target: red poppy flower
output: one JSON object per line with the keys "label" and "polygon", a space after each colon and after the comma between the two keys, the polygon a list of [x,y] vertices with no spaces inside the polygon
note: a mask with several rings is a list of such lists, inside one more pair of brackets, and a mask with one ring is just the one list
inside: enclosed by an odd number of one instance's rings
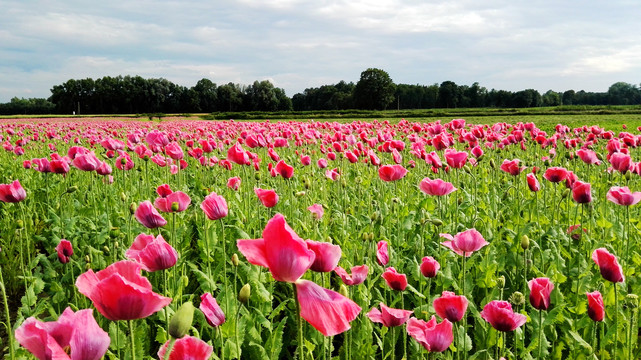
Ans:
{"label": "red poppy flower", "polygon": [[490,323],[492,327],[499,331],[507,332],[512,331],[521,326],[526,322],[527,318],[526,316],[518,313],[514,313],[509,302],[505,301],[494,300],[486,304],[480,314],[483,319]]}
{"label": "red poppy flower", "polygon": [[452,323],[446,319],[439,323],[437,323],[435,315],[427,322],[414,318],[410,318],[407,322],[406,328],[409,335],[413,338],[429,352],[442,352],[448,349],[453,341]]}
{"label": "red poppy flower", "polygon": [[530,297],[529,295],[530,304],[535,308],[539,310],[547,310],[550,304],[550,294],[554,288],[554,284],[547,278],[537,278],[529,281],[528,286],[530,290]]}
{"label": "red poppy flower", "polygon": [[604,279],[615,283],[620,282],[624,282],[625,280],[621,266],[618,262],[616,256],[608,252],[608,250],[604,248],[599,248],[593,251],[592,257],[593,261],[599,266],[600,272]]}
{"label": "red poppy flower", "polygon": [[366,315],[372,322],[380,323],[384,326],[389,328],[399,326],[405,323],[409,318],[412,315],[413,311],[407,310],[390,308],[381,302],[379,305],[381,310],[376,309],[378,308],[373,307]]}
{"label": "red poppy flower", "polygon": [[433,300],[433,306],[437,315],[443,319],[446,319],[453,323],[461,320],[465,313],[468,305],[468,301],[466,297],[462,295],[458,296],[455,293],[447,291],[443,291],[442,296]]}

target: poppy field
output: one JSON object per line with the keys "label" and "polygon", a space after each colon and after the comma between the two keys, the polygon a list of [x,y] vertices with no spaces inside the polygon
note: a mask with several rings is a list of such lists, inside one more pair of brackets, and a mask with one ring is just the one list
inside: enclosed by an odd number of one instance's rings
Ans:
{"label": "poppy field", "polygon": [[129,119],[59,119],[0,120],[0,331],[0,354],[7,359],[341,359],[639,359],[638,318],[641,255],[638,225],[641,184],[641,127],[594,125],[540,127],[531,122],[476,124],[465,120],[269,121],[256,122],[168,119],[158,122]]}

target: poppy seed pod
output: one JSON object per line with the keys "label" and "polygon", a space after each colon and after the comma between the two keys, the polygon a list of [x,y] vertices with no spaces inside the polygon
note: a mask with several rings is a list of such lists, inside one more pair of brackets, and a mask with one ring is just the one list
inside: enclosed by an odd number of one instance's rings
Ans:
{"label": "poppy seed pod", "polygon": [[20,219],[19,218],[16,222],[17,229],[22,229],[24,226],[24,222]]}
{"label": "poppy seed pod", "polygon": [[136,211],[137,207],[137,204],[135,203],[131,203],[129,207],[130,213],[131,214],[133,215]]}
{"label": "poppy seed pod", "polygon": [[239,259],[237,254],[235,253],[234,253],[231,258],[232,265],[234,266],[238,266],[239,264]]}
{"label": "poppy seed pod", "polygon": [[505,283],[506,281],[505,276],[499,276],[497,279],[497,283],[498,287],[502,288],[505,287]]}
{"label": "poppy seed pod", "polygon": [[127,196],[124,192],[121,192],[120,195],[121,201],[126,202],[128,197]]}
{"label": "poppy seed pod", "polygon": [[250,298],[251,292],[251,288],[250,284],[245,284],[241,289],[238,295],[238,300],[242,303],[244,304],[248,302]]}
{"label": "poppy seed pod", "polygon": [[529,247],[530,241],[528,236],[527,235],[523,235],[521,239],[521,245],[522,249],[527,250]]}
{"label": "poppy seed pod", "polygon": [[523,294],[523,293],[516,291],[518,292],[514,292],[510,298],[510,302],[517,306],[520,306],[524,304],[525,302],[525,297]]}
{"label": "poppy seed pod", "polygon": [[195,308],[191,302],[184,303],[172,317],[168,328],[170,336],[176,339],[184,337],[188,332],[191,327],[193,320],[194,310]]}
{"label": "poppy seed pod", "polygon": [[349,293],[348,294],[348,289],[345,284],[341,284],[339,288],[339,293],[344,296],[347,297],[348,297]]}

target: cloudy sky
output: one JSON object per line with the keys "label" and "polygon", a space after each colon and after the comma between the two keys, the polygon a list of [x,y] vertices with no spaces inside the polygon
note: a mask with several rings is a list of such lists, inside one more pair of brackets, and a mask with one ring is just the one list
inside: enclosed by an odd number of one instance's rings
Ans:
{"label": "cloudy sky", "polygon": [[531,88],[544,92],[569,90],[604,91],[615,81],[641,84],[641,2],[637,0],[584,1],[460,0],[437,1],[411,0],[185,0],[181,1],[121,0],[95,1],[77,0],[3,0],[0,15],[0,102],[7,102],[13,97],[49,97],[51,87],[72,78],[132,75],[165,79],[191,88],[200,78],[208,78],[218,84],[231,82],[243,84],[268,79],[291,96],[307,88],[336,83],[341,80],[357,82],[363,70],[374,67],[387,71],[395,82],[428,85],[448,80],[468,85],[478,81],[483,87],[515,91]]}

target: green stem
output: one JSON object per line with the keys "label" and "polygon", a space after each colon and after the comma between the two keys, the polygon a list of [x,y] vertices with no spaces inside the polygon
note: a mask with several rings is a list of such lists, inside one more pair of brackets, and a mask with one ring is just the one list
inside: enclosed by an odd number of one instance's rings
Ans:
{"label": "green stem", "polygon": [[136,360],[135,343],[135,337],[134,333],[133,320],[129,320],[128,323],[130,335],[131,342],[132,360]]}
{"label": "green stem", "polygon": [[173,349],[176,339],[172,337],[171,338],[164,356],[163,359],[164,360],[168,360],[170,357],[171,352]]}
{"label": "green stem", "polygon": [[11,321],[6,292],[2,274],[2,269],[0,266],[0,289],[2,293],[3,298],[4,310],[6,318],[6,324],[5,324],[7,331],[9,339],[9,344],[8,344],[10,352],[10,359],[13,360],[15,359],[14,349],[13,342],[13,330],[11,325]]}
{"label": "green stem", "polygon": [[613,359],[617,359],[618,339],[618,313],[619,309],[618,304],[618,292],[616,287],[616,283],[613,283],[614,288],[615,304],[614,318],[615,322],[615,326],[614,333],[615,335],[613,345],[614,348],[613,351],[614,356]]}
{"label": "green stem", "polygon": [[538,359],[543,359],[542,356],[542,332],[543,328],[542,317],[542,310],[539,310],[539,344]]}
{"label": "green stem", "polygon": [[304,348],[302,343],[303,337],[303,325],[302,321],[300,305],[298,301],[296,284],[292,283],[293,292],[295,305],[296,305],[297,325],[298,329],[297,334],[297,338],[298,356],[299,360],[303,360],[303,354]]}

